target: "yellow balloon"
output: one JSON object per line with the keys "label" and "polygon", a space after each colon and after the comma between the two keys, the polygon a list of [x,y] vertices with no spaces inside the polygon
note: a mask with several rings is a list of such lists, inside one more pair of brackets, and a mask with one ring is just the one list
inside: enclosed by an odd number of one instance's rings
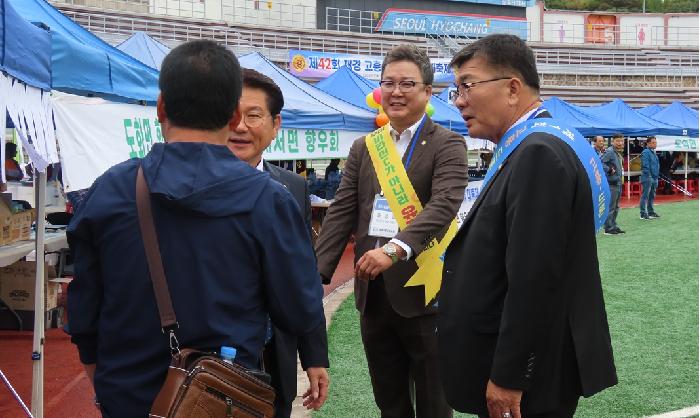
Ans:
{"label": "yellow balloon", "polygon": [[369,107],[375,109],[377,109],[381,106],[374,100],[373,93],[371,92],[366,95],[366,103]]}
{"label": "yellow balloon", "polygon": [[433,105],[429,102],[426,106],[426,110],[425,108],[426,114],[430,117],[432,117],[434,115],[435,109]]}
{"label": "yellow balloon", "polygon": [[378,110],[378,111],[380,114],[384,114],[385,112],[382,106],[380,104]]}

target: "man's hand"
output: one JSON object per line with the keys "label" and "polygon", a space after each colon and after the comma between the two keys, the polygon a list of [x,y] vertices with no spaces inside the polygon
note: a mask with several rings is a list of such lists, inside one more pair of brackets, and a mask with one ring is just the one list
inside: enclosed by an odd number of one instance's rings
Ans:
{"label": "man's hand", "polygon": [[365,253],[358,261],[355,267],[355,277],[364,280],[370,280],[374,279],[383,272],[393,265],[393,261],[389,256],[385,254],[381,248],[376,248]]}
{"label": "man's hand", "polygon": [[326,400],[328,395],[329,379],[328,374],[326,369],[322,367],[309,367],[306,371],[309,382],[309,389],[303,394],[303,406],[309,409],[319,410]]}
{"label": "man's hand", "polygon": [[521,418],[520,409],[520,404],[522,396],[522,391],[509,389],[501,387],[489,380],[486,392],[486,400],[490,418],[504,418],[504,414],[507,413],[513,418]]}

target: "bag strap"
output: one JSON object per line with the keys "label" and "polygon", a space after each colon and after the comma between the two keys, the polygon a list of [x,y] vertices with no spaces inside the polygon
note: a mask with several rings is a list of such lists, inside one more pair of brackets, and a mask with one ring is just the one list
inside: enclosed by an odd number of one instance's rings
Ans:
{"label": "bag strap", "polygon": [[153,218],[150,194],[141,166],[139,165],[136,182],[136,201],[140,228],[151,279],[156,300],[163,332],[168,330],[170,334],[170,343],[173,353],[180,352],[174,330],[178,325],[166,279]]}

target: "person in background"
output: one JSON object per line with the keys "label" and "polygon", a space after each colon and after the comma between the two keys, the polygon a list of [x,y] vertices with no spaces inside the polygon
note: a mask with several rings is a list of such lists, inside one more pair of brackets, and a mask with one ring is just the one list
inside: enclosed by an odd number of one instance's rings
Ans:
{"label": "person in background", "polygon": [[615,235],[626,233],[618,227],[616,221],[619,210],[619,203],[621,196],[623,177],[623,159],[622,154],[624,147],[624,136],[620,133],[613,135],[612,144],[605,152],[601,158],[603,165],[603,169],[606,175],[610,191],[610,200],[608,217],[605,223],[604,235]]}
{"label": "person in background", "polygon": [[599,157],[603,157],[602,156],[607,148],[605,138],[602,136],[596,136],[594,139],[594,147]]}
{"label": "person in background", "polygon": [[135,158],[113,166],[95,181],[69,226],[67,236],[74,259],[74,278],[68,289],[69,332],[93,386],[104,417],[146,418],[166,376],[171,359],[170,338],[161,326],[135,204],[137,176],[142,175],[150,193],[153,219],[172,304],[179,324],[175,331],[180,347],[212,352],[226,346],[237,348],[236,364],[258,370],[269,318],[290,334],[305,335],[324,323],[321,288],[309,233],[295,200],[282,185],[235,157],[227,146],[229,134],[240,122],[241,69],[233,52],[209,40],[200,40],[180,44],[165,57],[159,76],[160,93],[156,108],[166,142],[155,144],[143,159]]}
{"label": "person in background", "polygon": [[[240,122],[230,134],[228,142],[229,149],[239,158],[258,170],[269,173],[270,177],[282,185],[291,193],[303,215],[306,230],[311,234],[311,209],[306,182],[300,175],[268,163],[263,158],[263,152],[276,137],[282,123],[281,111],[284,105],[282,91],[272,79],[252,69],[243,69],[243,87],[239,107],[242,117]],[[303,368],[306,372],[309,383],[308,395],[314,394],[305,406],[318,410],[327,398],[329,379],[326,368],[329,367],[325,321],[309,333],[301,336],[284,331],[273,322],[271,339],[267,342],[264,353],[266,369],[271,375],[276,394],[275,401],[275,418],[290,418],[292,403],[297,393],[297,350]],[[316,285],[321,288],[320,279]]]}
{"label": "person in background", "polygon": [[15,159],[17,152],[17,144],[8,141],[5,145],[5,176],[7,181],[20,181],[24,176],[23,172],[19,164]]}
{"label": "person in background", "polygon": [[641,155],[641,172],[640,181],[642,185],[642,193],[640,199],[640,219],[644,220],[655,219],[660,217],[655,211],[653,205],[658,185],[659,173],[660,165],[658,157],[655,152],[657,144],[656,138],[652,136],[646,142],[646,146]]}

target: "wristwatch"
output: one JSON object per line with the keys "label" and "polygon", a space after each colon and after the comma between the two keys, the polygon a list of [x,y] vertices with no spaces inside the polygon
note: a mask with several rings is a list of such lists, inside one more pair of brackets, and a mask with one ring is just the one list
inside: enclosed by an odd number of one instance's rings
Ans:
{"label": "wristwatch", "polygon": [[384,254],[391,258],[392,262],[392,263],[396,263],[399,259],[397,252],[398,250],[396,244],[390,242],[381,247]]}

